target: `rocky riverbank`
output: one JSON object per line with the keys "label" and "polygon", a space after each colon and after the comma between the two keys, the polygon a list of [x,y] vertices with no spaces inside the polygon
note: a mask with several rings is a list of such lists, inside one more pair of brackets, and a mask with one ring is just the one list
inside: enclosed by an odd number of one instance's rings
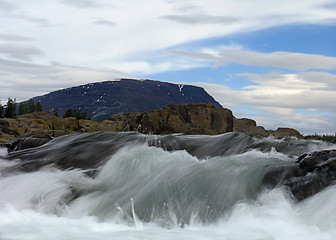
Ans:
{"label": "rocky riverbank", "polygon": [[261,137],[273,136],[277,138],[292,136],[300,138],[303,136],[295,129],[287,128],[279,128],[275,131],[271,130],[266,130],[262,127],[257,125],[254,120],[245,118],[241,119],[234,118],[231,110],[224,108],[216,108],[210,103],[194,103],[196,104],[174,105],[168,105],[159,110],[149,111],[138,113],[129,113],[114,115],[107,120],[98,121],[88,120],[78,120],[75,118],[60,118],[45,112],[38,112],[22,115],[14,119],[10,119],[6,118],[0,119],[0,143],[7,143],[17,139],[30,137],[50,139],[64,135],[81,132],[95,132],[102,131],[113,132],[134,131],[147,134],[167,134],[174,133],[214,135],[230,132],[238,132],[247,134],[252,136]]}

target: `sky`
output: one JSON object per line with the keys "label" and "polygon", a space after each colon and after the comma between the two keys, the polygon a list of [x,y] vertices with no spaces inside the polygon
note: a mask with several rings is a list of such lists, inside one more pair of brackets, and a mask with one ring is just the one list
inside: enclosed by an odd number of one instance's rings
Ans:
{"label": "sky", "polygon": [[335,134],[336,130],[336,0],[179,0],[0,0],[0,99],[3,106],[7,101],[8,97],[15,98],[18,102],[64,88],[95,82],[124,78],[148,79],[201,86],[224,107],[231,109],[236,118],[251,118],[267,129],[276,129],[280,127],[292,127],[304,134],[323,133]]}

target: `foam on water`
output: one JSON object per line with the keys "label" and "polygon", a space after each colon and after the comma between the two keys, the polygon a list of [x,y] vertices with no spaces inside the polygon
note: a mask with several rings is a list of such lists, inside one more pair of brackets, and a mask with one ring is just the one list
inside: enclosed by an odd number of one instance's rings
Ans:
{"label": "foam on water", "polygon": [[7,148],[0,147],[0,158],[6,157],[8,155],[8,151]]}
{"label": "foam on water", "polygon": [[[250,201],[237,203],[227,215],[222,217],[219,222],[209,225],[190,225],[183,227],[163,228],[153,223],[148,223],[144,222],[140,225],[133,225],[119,224],[114,221],[107,221],[101,222],[96,217],[90,216],[84,216],[80,218],[72,218],[61,216],[43,214],[32,210],[18,210],[10,206],[2,206],[0,214],[0,239],[32,239],[36,240],[43,239],[103,239],[196,239],[217,239],[238,240],[242,239],[263,240],[286,240],[290,239],[305,240],[333,240],[336,232],[334,225],[335,221],[334,209],[323,212],[323,218],[317,218],[316,223],[311,221],[317,216],[310,216],[307,220],[307,215],[312,212],[312,208],[318,210],[321,206],[319,200],[313,197],[308,200],[309,204],[305,203],[301,204],[296,204],[280,189],[275,189],[271,191],[263,192],[256,201]],[[335,207],[336,191],[332,188],[324,191],[321,195],[327,194],[332,196],[334,200],[328,200],[333,202]],[[333,220],[330,226],[329,220]]]}
{"label": "foam on water", "polygon": [[[336,232],[336,187],[332,186],[300,203],[295,202],[285,188],[278,187],[270,189],[263,185],[262,180],[267,173],[280,166],[291,166],[295,160],[295,156],[309,149],[319,150],[333,147],[321,142],[308,142],[292,139],[285,140],[268,139],[258,140],[236,135],[210,137],[180,136],[154,137],[148,141],[139,141],[139,135],[132,135],[139,142],[123,144],[129,140],[127,134],[113,135],[115,143],[109,143],[110,135],[104,134],[99,146],[103,149],[112,146],[113,150],[106,150],[109,156],[96,156],[105,161],[103,166],[98,165],[98,173],[93,177],[89,177],[84,169],[76,168],[61,170],[56,168],[49,159],[42,167],[32,171],[20,171],[21,162],[35,160],[19,158],[22,156],[35,156],[48,159],[48,150],[56,158],[65,163],[78,153],[85,160],[87,147],[84,136],[77,135],[54,140],[55,148],[50,142],[45,146],[13,154],[11,160],[7,160],[8,151],[0,148],[0,171],[0,191],[0,239],[126,239],[212,239],[299,240],[334,239]],[[249,147],[237,146],[235,151],[226,150],[225,144],[228,139],[233,141],[227,145],[237,145],[242,138]],[[94,160],[95,154],[89,154],[89,161]],[[83,135],[93,140],[96,135]],[[215,149],[210,149],[214,139]],[[297,147],[297,151],[287,150]],[[56,149],[61,145],[59,153]]]}

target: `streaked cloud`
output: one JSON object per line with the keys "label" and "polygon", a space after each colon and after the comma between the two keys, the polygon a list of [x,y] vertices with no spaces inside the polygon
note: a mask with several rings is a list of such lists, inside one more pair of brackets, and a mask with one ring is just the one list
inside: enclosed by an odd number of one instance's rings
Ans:
{"label": "streaked cloud", "polygon": [[93,82],[107,80],[112,80],[116,78],[127,77],[132,77],[129,75],[111,68],[95,67],[88,67],[70,66],[55,62],[48,64],[48,65],[1,59],[0,57],[0,73],[1,77],[0,86],[0,96],[8,96],[15,98],[19,101],[26,100],[32,97],[48,93],[51,89],[54,90],[88,83],[89,82]]}
{"label": "streaked cloud", "polygon": [[113,66],[121,71],[129,73],[135,76],[140,76],[158,73],[162,72],[182,70],[201,67],[202,67],[206,66],[200,62],[194,61],[195,62],[181,60],[173,61],[165,60],[167,61],[160,61],[152,63],[153,62],[145,61],[131,61],[115,63],[114,62]]}
{"label": "streaked cloud", "polygon": [[17,9],[17,6],[14,4],[8,1],[0,0],[0,10],[6,11],[10,11],[9,12],[14,10]]}
{"label": "streaked cloud", "polygon": [[13,34],[0,34],[0,38],[1,40],[10,41],[20,41],[18,42],[25,41],[32,41],[33,39],[33,38],[25,36]]}
{"label": "streaked cloud", "polygon": [[36,47],[30,45],[14,43],[3,43],[5,44],[0,44],[0,54],[6,55],[8,57],[14,59],[22,60],[27,61],[32,61],[34,56],[39,55],[44,55],[43,51]]}
{"label": "streaked cloud", "polygon": [[93,23],[98,25],[102,25],[111,27],[115,27],[117,24],[114,22],[109,20],[103,19],[95,19]]}
{"label": "streaked cloud", "polygon": [[[320,78],[318,72],[314,72],[311,74],[307,73],[303,74],[283,74],[279,73],[261,74],[242,74],[255,84],[245,86],[242,90],[234,90],[225,85],[217,84],[204,84],[214,95],[216,99],[217,99],[223,103],[249,104],[253,106],[264,107],[272,107],[296,109],[321,109],[319,111],[336,112],[336,94],[335,83],[329,83]],[[315,82],[311,81],[312,75],[315,75]],[[321,73],[321,77],[326,73]],[[336,79],[336,75],[332,76]]]}
{"label": "streaked cloud", "polygon": [[162,19],[164,19],[184,24],[192,24],[190,25],[199,24],[226,24],[231,24],[239,22],[239,19],[235,17],[223,16],[214,16],[203,14],[192,14],[190,15],[170,15],[159,17]]}
{"label": "streaked cloud", "polygon": [[[249,44],[248,38],[259,31],[281,26],[302,26],[306,24],[313,24],[322,28],[336,23],[336,11],[334,1],[326,0],[293,1],[283,0],[280,5],[268,0],[243,1],[199,0],[174,1],[170,0],[126,0],[115,2],[107,0],[94,0],[18,1],[0,0],[0,76],[0,96],[3,102],[8,97],[27,98],[63,88],[90,82],[106,80],[131,75],[141,78],[157,73],[179,74],[183,69],[181,80],[186,79],[189,83],[201,70],[210,74],[204,77],[203,87],[224,105],[232,107],[235,113],[244,112],[242,106],[247,107],[261,123],[280,123],[289,126],[298,122],[304,127],[323,124],[334,118],[335,100],[335,79],[336,59],[335,53],[320,53],[313,48],[304,52],[274,47],[270,50],[260,49],[258,43]],[[219,82],[219,79],[229,79],[225,84],[208,85],[208,82]],[[234,85],[235,79],[245,79],[238,87]],[[226,40],[231,37],[235,39],[231,42]],[[241,34],[247,39],[240,39]],[[277,117],[273,122],[271,116]],[[229,72],[231,66],[233,71]]]}
{"label": "streaked cloud", "polygon": [[101,8],[105,6],[106,5],[96,0],[61,0],[60,2],[64,4],[68,5],[72,7],[80,8],[80,9],[97,8]]}
{"label": "streaked cloud", "polygon": [[263,53],[252,51],[244,50],[246,51],[235,51],[213,52],[212,53],[206,52],[192,52],[173,50],[169,52],[171,53],[186,56],[197,59],[207,60],[216,62],[216,65],[220,65],[221,62],[224,65],[231,62],[240,64],[245,65],[252,66],[275,67],[288,69],[293,70],[303,71],[313,69],[320,69],[331,70],[336,68],[336,57],[332,57],[315,54],[311,54],[292,52],[279,52]]}
{"label": "streaked cloud", "polygon": [[336,125],[336,76],[330,73],[320,72],[305,72],[294,74],[271,73],[265,74],[239,74],[254,83],[244,87],[242,90],[235,90],[224,84],[194,83],[197,85],[204,87],[212,96],[224,106],[230,107],[239,117],[246,117],[246,113],[238,114],[245,111],[241,109],[247,106],[253,110],[249,117],[256,119],[259,124],[265,126],[266,128],[273,129],[279,126],[287,126],[297,128],[304,132],[308,133],[312,131],[322,131],[327,129],[331,134]]}

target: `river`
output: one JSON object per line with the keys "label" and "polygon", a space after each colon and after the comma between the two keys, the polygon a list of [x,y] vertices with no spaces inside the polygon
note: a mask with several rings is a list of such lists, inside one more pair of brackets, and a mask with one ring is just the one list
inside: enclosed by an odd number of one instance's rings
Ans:
{"label": "river", "polygon": [[278,167],[295,165],[296,158],[302,154],[313,151],[328,149],[335,149],[335,145],[317,141],[300,140],[295,138],[277,139],[272,138],[256,139],[243,134],[231,133],[214,136],[189,136],[178,134],[160,136],[131,133],[92,133],[68,135],[54,139],[43,145],[27,149],[17,149],[11,152],[4,148],[0,148],[0,239],[60,240],[65,239],[202,239],[297,240],[336,239],[336,185],[332,185],[320,192],[299,203],[283,185],[268,186],[265,182],[265,175]]}

